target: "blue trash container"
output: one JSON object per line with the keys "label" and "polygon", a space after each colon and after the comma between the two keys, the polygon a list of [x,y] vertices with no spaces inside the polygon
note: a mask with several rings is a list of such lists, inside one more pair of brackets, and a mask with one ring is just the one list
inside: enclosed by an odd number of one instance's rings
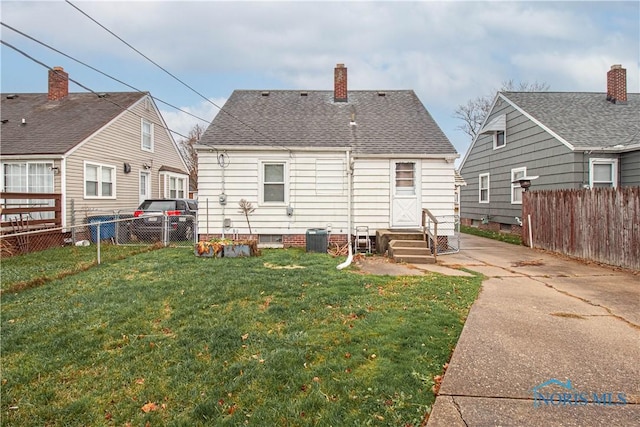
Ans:
{"label": "blue trash container", "polygon": [[[114,216],[92,216],[88,218],[89,228],[92,242],[97,244],[98,238],[98,227],[97,223],[101,222],[100,227],[100,240],[114,238],[116,235],[115,227]],[[112,221],[110,222],[104,222],[106,221]]]}

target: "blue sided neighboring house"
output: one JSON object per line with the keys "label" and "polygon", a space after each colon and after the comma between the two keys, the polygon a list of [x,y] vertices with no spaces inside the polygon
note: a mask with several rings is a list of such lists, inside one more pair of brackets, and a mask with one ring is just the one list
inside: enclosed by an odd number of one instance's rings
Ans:
{"label": "blue sided neighboring house", "polygon": [[478,134],[461,162],[460,173],[468,185],[461,188],[460,207],[462,224],[495,230],[520,233],[522,189],[516,181],[524,176],[537,178],[532,181],[531,190],[640,186],[640,93],[627,93],[626,69],[614,64],[607,74],[607,93],[561,92],[499,92]]}

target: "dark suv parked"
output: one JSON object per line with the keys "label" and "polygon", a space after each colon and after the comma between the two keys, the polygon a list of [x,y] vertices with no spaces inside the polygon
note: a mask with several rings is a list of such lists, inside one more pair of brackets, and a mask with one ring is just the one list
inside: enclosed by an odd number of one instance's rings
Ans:
{"label": "dark suv parked", "polygon": [[134,219],[132,225],[132,233],[140,240],[162,240],[163,223],[168,220],[168,233],[167,240],[192,240],[194,235],[195,225],[195,220],[197,212],[197,201],[192,199],[146,199],[138,208],[134,213]]}

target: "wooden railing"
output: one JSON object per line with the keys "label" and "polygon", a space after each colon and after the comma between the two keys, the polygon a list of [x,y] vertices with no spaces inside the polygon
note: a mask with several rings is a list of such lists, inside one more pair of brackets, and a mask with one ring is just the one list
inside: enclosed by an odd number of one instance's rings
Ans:
{"label": "wooden railing", "polygon": [[[0,227],[4,230],[13,228],[18,221],[22,228],[33,229],[49,227],[60,227],[62,224],[62,211],[61,194],[53,193],[31,193],[1,192],[0,197],[1,202],[0,211],[2,218],[0,221]],[[45,219],[34,219],[32,213],[45,213],[47,212],[53,212],[53,218]],[[53,205],[44,205],[40,202],[33,203],[34,200],[42,201],[45,200],[53,201]]]}
{"label": "wooden railing", "polygon": [[[423,238],[428,244],[432,251],[435,260],[437,261],[438,243],[438,234],[437,230],[438,226],[438,221],[432,213],[428,209],[424,208],[422,210],[422,226],[424,235]],[[433,233],[427,221],[427,217],[433,224]]]}

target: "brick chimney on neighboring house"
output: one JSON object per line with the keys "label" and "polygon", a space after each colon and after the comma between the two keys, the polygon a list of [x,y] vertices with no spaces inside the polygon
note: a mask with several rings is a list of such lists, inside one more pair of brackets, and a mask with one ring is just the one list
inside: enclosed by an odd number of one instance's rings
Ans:
{"label": "brick chimney on neighboring house", "polygon": [[51,70],[49,70],[48,79],[48,100],[53,101],[60,100],[68,96],[69,92],[68,88],[69,84],[68,73],[66,73],[62,67],[55,67]]}
{"label": "brick chimney on neighboring house", "polygon": [[334,102],[347,102],[347,68],[342,64],[337,64],[334,70]]}
{"label": "brick chimney on neighboring house", "polygon": [[621,65],[617,64],[611,66],[611,69],[607,73],[607,100],[613,103],[619,103],[626,104],[627,100],[627,94],[626,71]]}

